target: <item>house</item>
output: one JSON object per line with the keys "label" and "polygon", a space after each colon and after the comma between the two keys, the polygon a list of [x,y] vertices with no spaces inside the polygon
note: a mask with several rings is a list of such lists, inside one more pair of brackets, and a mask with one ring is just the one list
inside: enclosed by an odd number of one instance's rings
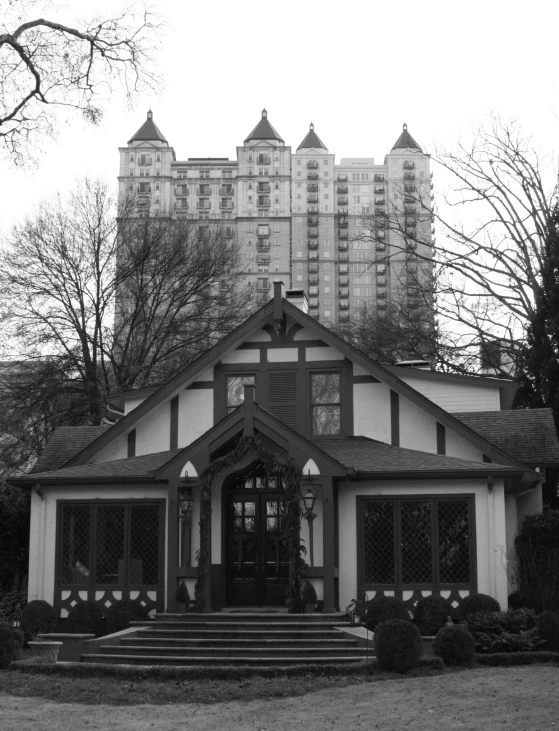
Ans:
{"label": "house", "polygon": [[346,606],[357,593],[396,595],[411,605],[429,592],[447,597],[455,606],[467,595],[478,591],[493,595],[505,608],[510,588],[507,567],[518,523],[524,515],[542,510],[541,485],[544,468],[559,466],[559,447],[550,410],[511,411],[515,384],[500,379],[453,376],[412,367],[380,367],[307,314],[303,290],[287,291],[276,281],[273,298],[236,329],[165,385],[117,395],[112,407],[123,414],[113,426],[59,429],[31,474],[12,481],[32,493],[29,597],[48,600],[64,618],[74,602],[87,599],[106,607],[119,598],[137,599],[152,611],[174,611],[177,585],[185,581],[193,597],[196,583],[203,611],[217,611],[226,606],[283,606],[291,568],[285,540],[287,513],[281,464],[302,470],[301,488],[306,505],[300,525],[308,573],[327,612]]}

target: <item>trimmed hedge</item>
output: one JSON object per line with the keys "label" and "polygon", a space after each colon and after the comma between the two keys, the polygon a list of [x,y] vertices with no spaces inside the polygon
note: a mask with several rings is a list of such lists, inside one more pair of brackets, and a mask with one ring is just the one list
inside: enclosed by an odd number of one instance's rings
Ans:
{"label": "trimmed hedge", "polygon": [[456,625],[441,628],[437,634],[433,643],[433,648],[434,654],[442,659],[445,665],[452,666],[472,665],[475,657],[475,647],[476,643],[474,638],[464,626]]}
{"label": "trimmed hedge", "polygon": [[559,663],[559,653],[540,651],[532,652],[503,653],[485,654],[476,654],[475,658],[476,664],[487,666],[502,667],[522,665],[528,665],[540,663]]}
{"label": "trimmed hedge", "polygon": [[83,634],[81,633],[93,634],[97,637],[102,636],[105,631],[105,622],[103,613],[99,606],[92,602],[83,601],[75,604],[69,612],[66,623],[66,631],[70,633]]}
{"label": "trimmed hedge", "polygon": [[459,606],[459,614],[461,620],[466,620],[470,614],[479,613],[500,612],[501,608],[497,600],[486,594],[479,593],[466,596],[461,602]]}
{"label": "trimmed hedge", "polygon": [[546,642],[545,649],[554,652],[559,652],[559,615],[553,612],[544,612],[536,619],[539,637]]}
{"label": "trimmed hedge", "polygon": [[429,636],[434,635],[444,626],[448,618],[453,612],[453,608],[449,601],[442,597],[435,595],[423,597],[417,602],[414,615],[414,622],[419,627],[421,634]]}
{"label": "trimmed hedge", "polygon": [[308,580],[306,580],[303,586],[302,593],[302,601],[305,603],[315,603],[318,601],[316,591],[312,583]]}
{"label": "trimmed hedge", "polygon": [[133,600],[119,600],[110,606],[106,613],[107,633],[112,634],[128,628],[130,626],[130,622],[147,620],[149,616],[146,608],[138,602]]}
{"label": "trimmed hedge", "polygon": [[47,602],[43,600],[33,600],[26,605],[22,612],[21,628],[25,635],[27,642],[38,634],[44,634],[54,632],[57,626],[57,620],[55,612],[52,606]]}
{"label": "trimmed hedge", "polygon": [[408,620],[400,619],[391,619],[377,626],[374,636],[374,643],[377,659],[380,669],[402,673],[406,672],[417,666],[421,657],[422,647],[421,635],[418,627]]}
{"label": "trimmed hedge", "polygon": [[369,631],[374,631],[378,625],[389,620],[395,619],[411,621],[409,612],[403,601],[395,597],[390,597],[380,596],[372,599],[365,604],[365,612],[364,623]]}

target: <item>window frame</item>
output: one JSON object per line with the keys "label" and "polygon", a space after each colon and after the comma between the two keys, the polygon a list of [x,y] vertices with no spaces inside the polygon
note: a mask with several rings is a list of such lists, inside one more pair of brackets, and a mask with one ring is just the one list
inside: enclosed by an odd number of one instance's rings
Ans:
{"label": "window frame", "polygon": [[[134,590],[153,590],[162,588],[165,582],[165,535],[166,501],[160,498],[132,498],[128,499],[57,500],[55,579],[55,590],[59,591],[72,588],[84,591],[88,591],[94,588],[113,590],[129,589]],[[95,581],[97,568],[96,561],[97,537],[96,532],[97,522],[96,513],[98,508],[111,505],[125,505],[124,524],[124,534],[125,538],[124,553],[124,559],[127,563],[126,572],[127,581],[123,584],[117,583],[108,584]],[[129,582],[130,572],[130,519],[131,507],[147,505],[158,505],[158,529],[157,533],[158,549],[158,582],[154,584],[136,584]],[[62,583],[63,539],[63,512],[65,506],[90,507],[89,574],[88,584]]]}
{"label": "window frame", "polygon": [[[344,396],[344,369],[338,366],[326,367],[318,367],[308,369],[307,376],[308,410],[309,427],[308,430],[311,439],[339,439],[347,436],[347,431],[345,421],[347,409],[345,407],[346,398]],[[336,434],[315,434],[313,430],[313,413],[312,384],[313,376],[320,375],[326,375],[328,374],[339,374],[339,380],[340,431]],[[325,406],[330,404],[321,404]]]}
{"label": "window frame", "polygon": [[259,382],[259,371],[252,365],[246,368],[238,365],[222,365],[222,372],[220,380],[222,393],[218,400],[220,413],[219,419],[223,418],[234,411],[238,407],[231,407],[231,411],[229,411],[228,400],[228,378],[235,377],[242,378],[253,377],[256,395],[258,394]]}
{"label": "window frame", "polygon": [[[434,591],[469,590],[471,594],[477,592],[476,534],[475,493],[446,494],[420,493],[401,495],[356,495],[357,547],[357,573],[358,589],[368,591],[381,590],[398,592],[429,589]],[[418,502],[427,500],[431,501],[432,583],[403,583],[402,578],[401,549],[401,525],[399,505],[404,502]],[[440,566],[438,560],[438,516],[436,505],[440,502],[464,502],[468,502],[469,562],[469,573],[470,579],[468,583],[445,583],[440,581]],[[395,584],[381,584],[365,583],[364,519],[365,515],[365,504],[374,502],[394,502],[394,546]]]}

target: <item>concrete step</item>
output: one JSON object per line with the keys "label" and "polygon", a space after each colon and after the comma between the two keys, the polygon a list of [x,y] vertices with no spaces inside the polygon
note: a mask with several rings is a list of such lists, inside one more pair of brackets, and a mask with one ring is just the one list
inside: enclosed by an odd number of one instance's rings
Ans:
{"label": "concrete step", "polygon": [[304,614],[290,614],[286,612],[261,612],[257,611],[239,612],[224,611],[212,613],[187,613],[183,614],[171,613],[158,613],[151,622],[161,623],[174,622],[211,622],[236,623],[265,622],[278,624],[305,623],[305,624],[322,623],[339,624],[347,622],[345,614],[341,613],[326,614],[322,613]]}
{"label": "concrete step", "polygon": [[230,629],[249,630],[261,632],[276,630],[295,631],[309,631],[330,630],[338,626],[350,626],[343,623],[331,622],[320,622],[316,621],[311,623],[296,621],[288,623],[279,623],[272,621],[255,621],[239,623],[234,621],[200,621],[194,622],[189,621],[179,622],[172,621],[162,622],[140,622],[132,621],[129,626],[152,631],[169,630],[192,630],[199,631],[205,629],[219,631]]}
{"label": "concrete step", "polygon": [[258,640],[264,637],[297,641],[301,639],[317,639],[338,638],[342,636],[341,631],[331,628],[314,630],[308,629],[289,629],[265,628],[253,629],[244,627],[223,629],[218,626],[209,629],[205,628],[197,629],[163,629],[139,628],[137,636],[153,638],[168,638],[187,639],[195,637],[206,638],[223,638],[254,639]]}
{"label": "concrete step", "polygon": [[120,641],[120,646],[178,647],[182,648],[195,647],[205,647],[212,648],[224,646],[242,648],[258,646],[265,647],[314,647],[326,645],[333,648],[346,647],[353,647],[357,646],[357,641],[350,638],[298,638],[295,643],[293,639],[256,637],[252,638],[202,637],[181,638],[169,637],[145,637],[141,635],[123,636]]}
{"label": "concrete step", "polygon": [[349,656],[360,656],[364,657],[368,654],[364,648],[352,647],[340,647],[320,646],[311,648],[264,646],[246,647],[242,648],[225,646],[212,648],[207,646],[185,648],[174,646],[166,647],[125,645],[127,646],[101,645],[100,650],[103,655],[159,657],[182,657],[201,658],[208,657],[221,658],[225,657],[232,658],[242,657],[246,658],[271,657],[309,658],[326,656],[339,658]]}
{"label": "concrete step", "polygon": [[356,654],[339,657],[330,655],[308,656],[276,656],[278,655],[248,657],[243,654],[235,657],[221,656],[205,656],[193,657],[189,655],[175,656],[156,655],[150,656],[146,655],[94,654],[82,654],[82,662],[91,663],[102,663],[152,666],[157,665],[188,666],[202,665],[217,666],[227,665],[232,666],[241,665],[282,666],[311,664],[316,665],[355,663],[362,662],[364,657]]}

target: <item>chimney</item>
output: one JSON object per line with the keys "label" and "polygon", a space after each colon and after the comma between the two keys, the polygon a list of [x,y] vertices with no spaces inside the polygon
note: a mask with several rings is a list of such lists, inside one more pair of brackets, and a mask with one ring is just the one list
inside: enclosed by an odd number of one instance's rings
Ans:
{"label": "chimney", "polygon": [[305,289],[291,289],[286,291],[285,298],[292,304],[305,313],[308,314],[308,299],[304,290]]}

